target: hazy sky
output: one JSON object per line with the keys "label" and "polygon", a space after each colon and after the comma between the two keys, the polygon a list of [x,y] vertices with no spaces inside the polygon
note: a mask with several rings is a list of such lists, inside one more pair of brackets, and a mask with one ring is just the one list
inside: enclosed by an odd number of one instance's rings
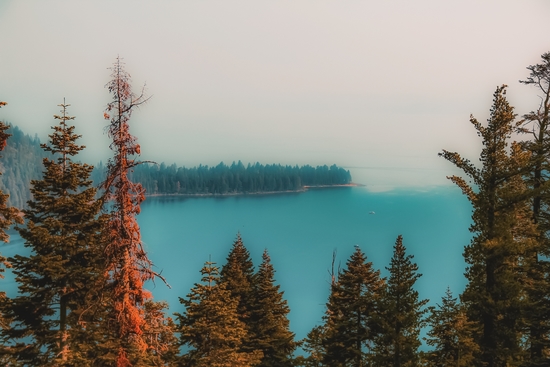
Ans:
{"label": "hazy sky", "polygon": [[496,85],[509,84],[509,99],[519,115],[537,107],[539,101],[534,90],[517,82],[527,76],[526,66],[539,62],[541,54],[550,50],[550,2],[546,0],[379,0],[282,0],[46,1],[0,0],[0,99],[10,104],[0,110],[0,117],[45,140],[64,96],[71,105],[69,112],[88,149],[81,158],[91,164],[110,156],[102,113],[110,97],[104,86],[109,81],[110,67],[118,55],[123,57],[137,93],[145,82],[151,100],[132,116],[131,127],[142,146],[142,159],[187,165],[229,163],[233,161],[292,164],[336,164],[347,167],[370,167],[359,172],[357,181],[374,186],[428,185],[446,183],[445,176],[453,172],[451,165],[436,155],[443,148],[459,151],[475,160],[480,145],[468,121],[470,113],[485,122]]}

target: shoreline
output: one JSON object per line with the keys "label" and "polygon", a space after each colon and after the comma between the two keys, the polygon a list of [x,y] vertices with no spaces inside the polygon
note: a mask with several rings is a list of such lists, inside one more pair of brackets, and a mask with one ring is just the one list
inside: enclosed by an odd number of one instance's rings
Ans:
{"label": "shoreline", "polygon": [[199,193],[195,194],[175,193],[169,193],[145,194],[146,198],[149,197],[173,197],[202,198],[221,197],[244,196],[249,196],[268,195],[302,193],[307,191],[310,189],[327,189],[331,188],[354,187],[363,187],[367,185],[354,183],[350,183],[348,184],[324,185],[314,185],[304,186],[300,189],[296,190],[274,191],[250,192],[234,192],[222,194],[216,193]]}

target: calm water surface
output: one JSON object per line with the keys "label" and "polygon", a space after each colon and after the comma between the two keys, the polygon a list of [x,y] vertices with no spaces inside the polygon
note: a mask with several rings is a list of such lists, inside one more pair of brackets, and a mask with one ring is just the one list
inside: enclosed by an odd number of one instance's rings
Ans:
{"label": "calm water surface", "polygon": [[[263,250],[267,248],[276,271],[276,280],[289,304],[291,329],[302,339],[312,327],[320,323],[329,291],[330,271],[333,250],[337,252],[337,262],[342,268],[354,249],[354,245],[359,245],[373,263],[385,276],[396,237],[402,233],[407,251],[412,254],[423,275],[417,283],[417,288],[422,298],[429,298],[432,304],[439,302],[448,285],[456,295],[463,290],[465,283],[463,275],[465,265],[462,256],[463,247],[471,238],[468,228],[471,222],[471,206],[456,187],[444,187],[421,191],[394,191],[379,193],[369,192],[365,187],[350,187],[311,190],[298,194],[258,195],[212,198],[155,197],[147,199],[142,205],[142,212],[138,218],[146,248],[158,271],[161,271],[173,288],[169,288],[159,281],[151,287],[156,300],[168,300],[172,312],[182,312],[178,297],[186,297],[193,284],[200,281],[200,269],[209,258],[220,266],[224,264],[236,236],[239,232],[257,267],[260,263]],[[12,242],[0,248],[3,255],[11,256],[18,252],[26,252],[19,237],[12,235]],[[0,288],[15,293],[15,284],[9,274],[0,284]]]}

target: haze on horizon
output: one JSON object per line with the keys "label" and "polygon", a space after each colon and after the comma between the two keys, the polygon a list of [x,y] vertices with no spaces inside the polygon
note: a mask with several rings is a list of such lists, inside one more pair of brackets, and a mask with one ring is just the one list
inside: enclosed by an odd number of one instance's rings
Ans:
{"label": "haze on horizon", "polygon": [[48,1],[0,1],[0,99],[10,104],[0,110],[0,118],[46,140],[59,105],[65,97],[82,141],[88,148],[80,158],[93,164],[110,156],[102,115],[110,96],[104,86],[109,79],[109,68],[119,54],[124,60],[137,93],[145,82],[150,101],[132,116],[131,126],[142,147],[142,159],[190,166],[232,161],[291,164],[335,164],[345,167],[366,167],[365,176],[355,180],[373,186],[427,186],[448,184],[445,176],[455,172],[452,166],[436,155],[442,148],[459,151],[475,161],[480,147],[475,131],[468,122],[471,113],[483,122],[488,116],[493,91],[497,85],[509,84],[508,97],[519,116],[539,106],[535,89],[517,83],[528,75],[526,67],[539,62],[541,54],[548,51],[550,2],[543,0],[497,0],[483,1],[397,0],[380,2],[308,0],[298,1],[174,1],[152,2],[130,0],[81,2],[56,0]]}

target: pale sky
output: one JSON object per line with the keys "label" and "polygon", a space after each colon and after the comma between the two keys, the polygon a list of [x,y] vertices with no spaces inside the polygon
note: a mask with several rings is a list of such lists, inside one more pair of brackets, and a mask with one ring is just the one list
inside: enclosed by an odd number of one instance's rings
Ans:
{"label": "pale sky", "polygon": [[336,164],[346,167],[370,167],[354,180],[374,187],[446,184],[445,175],[457,172],[437,154],[442,148],[458,151],[476,161],[480,143],[468,120],[471,112],[481,121],[486,121],[496,85],[509,84],[508,97],[520,115],[539,106],[536,91],[517,82],[528,75],[527,66],[539,62],[541,54],[550,51],[550,0],[384,0],[273,0],[55,1],[0,0],[0,99],[10,104],[0,110],[0,117],[45,141],[64,97],[71,106],[69,111],[87,149],[80,159],[92,164],[110,157],[109,141],[104,132],[103,110],[110,97],[104,86],[109,80],[109,68],[119,54],[124,59],[137,93],[145,82],[151,100],[132,116],[131,128],[142,146],[142,159],[190,166],[234,161],[291,164]]}

